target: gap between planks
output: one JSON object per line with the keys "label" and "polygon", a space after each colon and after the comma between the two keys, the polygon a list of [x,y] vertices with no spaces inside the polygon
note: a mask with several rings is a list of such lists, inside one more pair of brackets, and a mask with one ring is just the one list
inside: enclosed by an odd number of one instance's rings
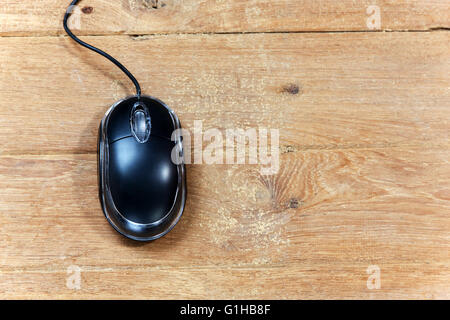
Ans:
{"label": "gap between planks", "polygon": [[[289,153],[327,151],[331,152],[344,150],[348,151],[381,150],[398,149],[407,148],[408,150],[415,149],[423,150],[428,149],[450,149],[450,144],[430,144],[380,144],[358,145],[351,144],[347,145],[336,145],[332,146],[322,145],[306,146],[284,145],[280,146],[280,155]],[[60,159],[63,160],[67,160],[66,156],[89,156],[96,155],[98,151],[81,151],[80,152],[74,151],[73,152],[55,151],[17,152],[0,152],[0,158],[19,158],[23,159],[56,160]]]}
{"label": "gap between planks", "polygon": [[[137,39],[156,36],[173,36],[196,35],[200,36],[209,35],[243,35],[266,34],[334,34],[357,33],[419,33],[442,32],[450,31],[450,27],[432,27],[427,29],[398,29],[394,30],[392,29],[370,30],[332,30],[288,31],[253,31],[245,32],[247,31],[215,32],[188,32],[166,33],[154,33],[134,34],[130,34],[122,32],[82,34],[77,37],[97,37],[120,36],[126,36]],[[9,34],[0,34],[0,38],[50,38],[69,37],[65,34],[51,34],[45,35],[33,34],[29,35],[17,34]]]}

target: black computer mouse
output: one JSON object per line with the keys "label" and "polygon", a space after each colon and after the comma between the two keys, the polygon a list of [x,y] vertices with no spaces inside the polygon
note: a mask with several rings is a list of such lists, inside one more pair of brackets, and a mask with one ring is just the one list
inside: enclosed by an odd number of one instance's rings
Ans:
{"label": "black computer mouse", "polygon": [[99,130],[98,153],[99,195],[102,208],[106,218],[116,231],[131,239],[141,241],[150,241],[161,237],[169,232],[176,224],[182,216],[186,200],[186,170],[183,158],[183,150],[180,132],[181,127],[178,117],[168,106],[158,99],[147,96],[132,96],[116,103],[107,111],[101,122]]}

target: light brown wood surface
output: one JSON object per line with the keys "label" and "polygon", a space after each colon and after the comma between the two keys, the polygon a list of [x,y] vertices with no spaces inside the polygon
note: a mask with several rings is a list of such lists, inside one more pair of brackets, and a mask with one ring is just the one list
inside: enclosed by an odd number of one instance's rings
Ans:
{"label": "light brown wood surface", "polygon": [[[166,6],[149,10],[142,1],[81,1],[81,7],[92,6],[94,11],[82,16],[82,39],[104,49],[124,63],[140,81],[144,92],[161,98],[176,111],[185,128],[192,129],[195,120],[203,120],[203,128],[274,128],[280,130],[280,172],[273,176],[262,176],[258,165],[188,165],[189,198],[183,219],[166,237],[149,244],[136,243],[119,236],[105,220],[97,198],[96,147],[98,123],[110,104],[134,92],[130,81],[109,62],[79,46],[61,33],[60,20],[68,1],[45,0],[27,7],[20,2],[7,0],[0,5],[0,277],[0,298],[135,298],[142,299],[181,298],[235,298],[292,299],[329,298],[393,298],[412,299],[450,298],[450,122],[450,33],[444,29],[449,26],[449,1],[379,1],[383,30],[419,30],[423,32],[367,32],[365,9],[370,1],[165,1]],[[69,266],[81,267],[81,288],[77,291],[66,286]],[[371,290],[367,287],[368,266],[380,267],[381,289]]]}
{"label": "light brown wood surface", "polygon": [[[382,17],[381,30],[430,30],[450,27],[450,2],[443,0],[377,0],[315,0],[172,0],[83,0],[74,12],[80,16],[80,27],[79,34],[133,34],[178,33],[255,32],[335,31],[368,31],[366,9],[372,5],[379,6]],[[3,0],[0,9],[0,35],[54,35],[63,33],[60,22],[62,13],[64,13],[70,0],[49,0],[31,1],[26,6],[21,0]]]}

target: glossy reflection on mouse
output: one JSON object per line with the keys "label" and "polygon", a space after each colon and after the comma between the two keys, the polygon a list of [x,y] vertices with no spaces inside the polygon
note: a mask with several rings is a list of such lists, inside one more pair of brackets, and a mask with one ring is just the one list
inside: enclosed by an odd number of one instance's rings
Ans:
{"label": "glossy reflection on mouse", "polygon": [[106,218],[113,227],[121,234],[131,239],[141,241],[148,241],[157,239],[168,233],[180,219],[184,209],[186,198],[186,169],[182,160],[183,150],[180,135],[174,133],[181,128],[178,118],[174,112],[161,101],[153,97],[143,96],[139,99],[135,96],[119,101],[108,110],[100,124],[98,150],[99,192],[100,201]]}

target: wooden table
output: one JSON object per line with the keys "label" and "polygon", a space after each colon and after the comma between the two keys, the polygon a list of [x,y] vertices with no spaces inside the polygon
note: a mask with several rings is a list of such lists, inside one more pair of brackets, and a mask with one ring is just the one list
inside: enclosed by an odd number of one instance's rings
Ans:
{"label": "wooden table", "polygon": [[450,298],[450,90],[450,1],[386,0],[370,1],[226,0],[83,0],[76,12],[82,39],[104,49],[124,63],[141,82],[144,92],[159,97],[177,112],[185,128],[192,129],[195,120],[202,120],[204,129],[259,128],[280,129],[280,171],[274,176],[261,175],[259,165],[188,165],[189,197],[183,219],[169,235],[148,245],[121,238],[104,219],[97,196],[96,147],[98,123],[110,104],[134,91],[128,79],[111,63],[74,43],[62,32],[61,20],[69,1],[47,0],[29,2],[2,0],[0,10],[0,298],[146,298],[248,298],[279,299],[342,298]]}

